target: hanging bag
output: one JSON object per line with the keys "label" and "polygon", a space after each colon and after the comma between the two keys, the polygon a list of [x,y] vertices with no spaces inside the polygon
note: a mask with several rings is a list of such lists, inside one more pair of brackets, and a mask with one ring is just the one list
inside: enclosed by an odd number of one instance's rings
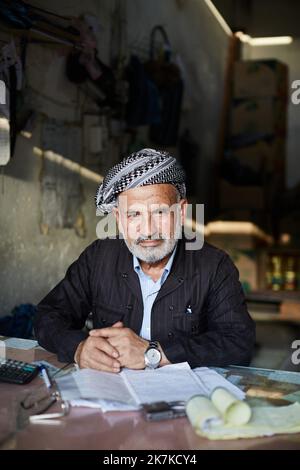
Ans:
{"label": "hanging bag", "polygon": [[[172,51],[169,39],[165,30],[162,26],[158,25],[152,29],[150,39],[150,49],[149,53],[150,57],[149,61],[145,65],[145,69],[150,79],[154,82],[158,89],[160,98],[160,122],[150,126],[149,136],[151,141],[156,144],[162,146],[175,146],[177,141],[179,124],[181,110],[183,91],[183,82],[181,78],[181,72],[177,64],[172,61]],[[158,55],[156,48],[158,34],[162,37],[163,43],[163,47]]]}

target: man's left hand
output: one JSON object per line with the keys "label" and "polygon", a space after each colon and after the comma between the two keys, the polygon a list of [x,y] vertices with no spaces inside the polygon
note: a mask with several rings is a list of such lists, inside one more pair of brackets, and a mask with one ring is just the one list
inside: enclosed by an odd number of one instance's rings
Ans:
{"label": "man's left hand", "polygon": [[135,332],[128,328],[122,327],[119,328],[111,327],[106,328],[91,330],[89,335],[107,338],[110,344],[118,350],[119,354],[118,360],[121,366],[133,369],[145,369],[145,363],[144,354],[149,345],[148,341],[138,336]]}

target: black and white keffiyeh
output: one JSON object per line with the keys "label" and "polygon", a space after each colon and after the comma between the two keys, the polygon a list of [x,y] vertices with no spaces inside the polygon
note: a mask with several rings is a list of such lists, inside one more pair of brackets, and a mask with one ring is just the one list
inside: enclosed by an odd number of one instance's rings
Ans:
{"label": "black and white keffiyeh", "polygon": [[161,183],[174,185],[183,199],[186,195],[185,178],[185,172],[180,166],[174,157],[167,152],[147,148],[131,154],[113,167],[108,172],[102,183],[99,187],[95,198],[97,210],[102,213],[108,213],[112,211],[112,208],[116,206],[117,196],[124,191],[141,186]]}

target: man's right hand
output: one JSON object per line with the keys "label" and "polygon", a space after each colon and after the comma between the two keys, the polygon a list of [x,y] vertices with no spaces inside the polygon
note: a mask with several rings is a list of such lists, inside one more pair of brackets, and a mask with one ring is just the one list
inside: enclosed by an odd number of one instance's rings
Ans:
{"label": "man's right hand", "polygon": [[[117,349],[112,346],[106,338],[90,336],[79,344],[75,353],[75,361],[79,366],[81,368],[90,368],[102,371],[116,373],[120,372],[120,362],[117,360],[119,356]],[[118,322],[113,325],[113,327],[123,327],[122,322]]]}

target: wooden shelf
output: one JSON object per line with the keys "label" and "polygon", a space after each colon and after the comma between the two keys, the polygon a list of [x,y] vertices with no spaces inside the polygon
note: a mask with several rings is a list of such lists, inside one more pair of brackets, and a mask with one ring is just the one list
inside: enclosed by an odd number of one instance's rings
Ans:
{"label": "wooden shelf", "polygon": [[[289,322],[300,323],[300,291],[294,291],[289,292],[285,291],[279,292],[265,291],[256,291],[258,292],[253,292],[246,295],[246,299],[248,306],[249,312],[255,321],[266,321]],[[274,312],[269,310],[274,309]]]}

